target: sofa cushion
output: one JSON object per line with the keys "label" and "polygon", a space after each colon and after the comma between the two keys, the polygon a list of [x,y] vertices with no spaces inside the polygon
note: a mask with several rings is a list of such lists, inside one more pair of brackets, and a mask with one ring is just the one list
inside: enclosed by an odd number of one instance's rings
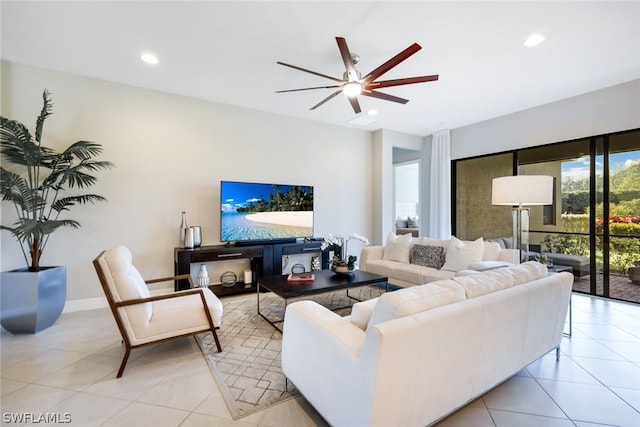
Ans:
{"label": "sofa cushion", "polygon": [[422,245],[417,244],[412,246],[411,251],[411,263],[418,265],[439,269],[444,265],[445,259],[445,255],[444,248],[440,246]]}
{"label": "sofa cushion", "polygon": [[548,276],[548,269],[543,265],[534,261],[529,261],[522,264],[514,266],[492,270],[482,274],[493,275],[508,275],[512,277],[514,286],[533,281]]}
{"label": "sofa cushion", "polygon": [[437,307],[461,301],[465,299],[465,291],[463,287],[452,280],[440,280],[429,284],[416,286],[386,293],[379,297],[372,314],[367,327],[368,327],[400,317],[407,316],[428,310]]}
{"label": "sofa cushion", "polygon": [[358,327],[363,330],[366,330],[369,321],[377,303],[379,297],[378,297],[360,302],[353,304],[350,316],[349,317],[350,322]]}
{"label": "sofa cushion", "polygon": [[467,299],[473,298],[490,293],[511,287],[514,285],[513,278],[510,274],[490,274],[493,272],[488,272],[476,275],[457,276],[453,280],[464,287]]}
{"label": "sofa cushion", "polygon": [[366,271],[372,273],[388,277],[392,277],[393,269],[399,262],[394,261],[390,261],[382,259],[383,260],[376,260],[368,261],[366,267]]}
{"label": "sofa cushion", "polygon": [[457,272],[456,272],[454,277],[458,277],[472,275],[478,275],[482,274],[481,271],[476,270],[464,269],[466,270],[461,270]]}
{"label": "sofa cushion", "polygon": [[411,283],[420,285],[442,279],[448,279],[454,276],[454,272],[441,269],[440,270],[433,268],[412,264],[407,264],[392,262],[391,272],[386,276],[392,278]]}
{"label": "sofa cushion", "polygon": [[439,246],[444,248],[445,254],[448,247],[451,240],[452,239],[435,239],[427,237],[424,237],[419,239],[415,239],[412,243],[424,245],[435,246]]}
{"label": "sofa cushion", "polygon": [[383,260],[396,261],[405,263],[409,263],[410,255],[410,251],[412,238],[411,234],[396,236],[393,232],[389,232],[385,246]]}
{"label": "sofa cushion", "polygon": [[478,262],[472,263],[467,266],[467,269],[472,270],[476,270],[480,271],[489,270],[497,268],[512,266],[514,264],[504,261],[482,261]]}
{"label": "sofa cushion", "polygon": [[583,256],[577,255],[568,254],[560,253],[546,253],[547,257],[551,259],[556,263],[562,265],[574,267],[580,267],[585,265],[589,265],[589,258]]}
{"label": "sofa cushion", "polygon": [[486,237],[485,242],[494,242],[498,244],[501,250],[506,248],[505,243],[503,238],[499,237],[494,237],[496,238],[487,238]]}
{"label": "sofa cushion", "polygon": [[500,245],[496,242],[489,241],[485,241],[483,250],[482,261],[498,261],[501,249]]}
{"label": "sofa cushion", "polygon": [[482,260],[484,245],[482,236],[474,241],[464,241],[452,236],[446,252],[446,260],[442,269],[452,271],[457,271],[466,269],[468,265]]}

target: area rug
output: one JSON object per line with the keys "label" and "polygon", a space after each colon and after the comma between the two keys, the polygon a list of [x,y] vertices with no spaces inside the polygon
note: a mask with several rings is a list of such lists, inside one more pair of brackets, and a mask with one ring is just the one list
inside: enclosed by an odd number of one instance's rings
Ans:
{"label": "area rug", "polygon": [[[257,314],[256,294],[245,297],[223,300],[223,314],[221,328],[217,331],[223,352],[218,353],[211,332],[196,335],[197,342],[222,393],[229,410],[234,420],[240,418],[295,397],[300,394],[292,383],[287,384],[281,366],[281,350],[282,334]],[[323,294],[310,298],[344,316],[350,313],[350,300],[344,290],[332,293]],[[271,320],[283,319],[285,307],[284,300],[270,293],[260,294],[260,311]],[[349,290],[349,295],[364,300],[378,296],[384,291],[376,287],[363,287]],[[288,300],[289,305],[296,300]]]}

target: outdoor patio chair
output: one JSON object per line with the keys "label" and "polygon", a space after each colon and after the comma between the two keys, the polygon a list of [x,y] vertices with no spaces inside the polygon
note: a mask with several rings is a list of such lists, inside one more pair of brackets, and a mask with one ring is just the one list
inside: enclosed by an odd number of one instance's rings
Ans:
{"label": "outdoor patio chair", "polygon": [[191,284],[191,275],[175,276],[145,281],[132,263],[132,255],[129,249],[123,246],[118,246],[101,253],[93,262],[95,268],[111,310],[120,331],[126,350],[116,378],[121,377],[132,349],[211,330],[218,351],[222,351],[216,331],[220,324],[223,311],[223,307],[216,295],[207,288],[198,288],[152,296],[148,288],[148,284],[181,279],[188,279]]}

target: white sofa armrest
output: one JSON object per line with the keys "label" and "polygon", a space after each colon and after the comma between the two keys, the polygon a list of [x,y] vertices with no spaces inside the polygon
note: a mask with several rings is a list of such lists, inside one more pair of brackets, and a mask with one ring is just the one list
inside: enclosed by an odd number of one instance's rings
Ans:
{"label": "white sofa armrest", "polygon": [[285,375],[298,389],[314,407],[324,414],[328,414],[330,424],[336,424],[336,420],[349,420],[356,416],[353,412],[354,399],[371,398],[372,391],[370,375],[364,375],[365,369],[360,361],[360,352],[367,334],[348,320],[312,301],[298,301],[287,306],[282,337],[282,368]]}
{"label": "white sofa armrest", "polygon": [[307,352],[317,354],[324,353],[320,358],[329,357],[339,357],[354,360],[358,357],[365,338],[365,332],[351,323],[349,319],[342,317],[316,302],[307,300],[293,303],[287,306],[283,330],[282,355],[283,370],[285,365],[301,362],[307,372],[309,364],[304,357],[300,357],[301,352]]}
{"label": "white sofa armrest", "polygon": [[359,264],[361,270],[366,271],[366,267],[368,262],[378,260],[382,260],[384,256],[384,246],[367,246],[362,249]]}

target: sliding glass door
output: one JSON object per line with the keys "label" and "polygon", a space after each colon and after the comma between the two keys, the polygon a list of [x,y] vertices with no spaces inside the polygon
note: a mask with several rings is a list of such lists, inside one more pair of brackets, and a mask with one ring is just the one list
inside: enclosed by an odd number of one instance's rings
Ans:
{"label": "sliding glass door", "polygon": [[640,267],[640,132],[631,132],[596,138],[595,149],[595,194],[595,214],[593,218],[595,231],[596,275],[595,289],[590,289],[592,294],[631,301],[640,302],[640,284],[634,284],[632,279],[636,267]]}
{"label": "sliding glass door", "polygon": [[499,206],[490,206],[491,178],[513,174],[532,175],[548,175],[554,177],[554,196],[552,205],[531,207],[529,243],[531,252],[552,253],[556,263],[571,268],[575,276],[574,291],[640,303],[640,282],[632,280],[636,271],[640,272],[640,130],[625,132],[530,148],[499,154],[455,161],[452,168],[455,185],[453,231],[458,237],[470,239],[508,235],[511,228],[511,219],[509,211]]}

